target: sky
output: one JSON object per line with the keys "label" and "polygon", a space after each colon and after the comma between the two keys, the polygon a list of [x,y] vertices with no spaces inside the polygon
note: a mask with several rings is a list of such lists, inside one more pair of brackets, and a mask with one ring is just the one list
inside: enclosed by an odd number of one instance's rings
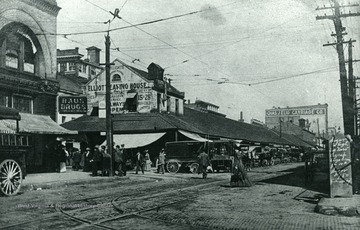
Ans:
{"label": "sky", "polygon": [[[172,79],[171,84],[185,93],[185,99],[193,102],[198,99],[219,105],[219,112],[226,114],[228,118],[238,119],[241,110],[246,122],[255,119],[265,122],[265,110],[275,107],[290,107],[322,104],[327,103],[329,107],[329,126],[343,127],[337,52],[332,46],[323,47],[323,44],[335,41],[330,33],[335,32],[333,22],[329,20],[316,20],[317,15],[332,14],[331,10],[315,10],[317,6],[329,5],[331,0],[183,0],[179,1],[159,0],[56,0],[61,9],[57,19],[57,41],[59,49],[71,49],[78,46],[81,54],[86,55],[86,47],[96,46],[102,49],[101,59],[104,63],[104,55],[106,30],[117,29],[110,32],[111,42],[111,60],[118,59],[137,68],[144,70],[153,62],[164,68],[166,77]],[[353,59],[360,59],[360,17],[349,17],[341,20],[348,33],[344,38],[357,40],[353,49]],[[166,19],[151,24],[135,26],[128,26],[160,19]],[[360,62],[354,64],[354,75],[358,74],[360,67]],[[109,11],[114,12],[118,7],[120,18],[112,16]],[[344,8],[353,12],[360,11],[360,7]],[[103,23],[111,19],[110,25]],[[85,34],[75,34],[83,31]]]}

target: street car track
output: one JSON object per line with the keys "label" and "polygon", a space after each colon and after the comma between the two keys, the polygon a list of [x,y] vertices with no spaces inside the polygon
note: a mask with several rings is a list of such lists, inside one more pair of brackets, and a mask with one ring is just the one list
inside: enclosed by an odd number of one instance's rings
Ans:
{"label": "street car track", "polygon": [[[200,184],[193,185],[178,189],[172,189],[159,193],[146,195],[135,198],[130,198],[123,200],[122,199],[129,196],[119,196],[114,198],[111,202],[112,208],[117,211],[120,215],[102,218],[97,221],[92,221],[82,218],[75,217],[70,213],[63,210],[60,210],[62,214],[71,219],[79,222],[81,225],[71,229],[81,229],[88,225],[89,225],[103,229],[118,229],[105,224],[122,219],[129,218],[141,218],[149,220],[147,221],[162,222],[177,226],[195,227],[188,224],[177,223],[157,218],[150,218],[142,214],[155,210],[158,211],[165,207],[181,203],[194,201],[198,196],[199,191],[197,189],[211,185],[220,184],[224,184],[224,179],[220,180],[212,181]],[[267,173],[264,175],[258,175],[254,176],[253,181],[261,181],[278,174],[274,173],[271,174]],[[204,228],[201,226],[195,226],[198,228]],[[146,202],[149,203],[147,206]]]}
{"label": "street car track", "polygon": [[[189,194],[184,192],[188,190],[194,190],[194,189],[213,184],[223,183],[223,180],[218,181],[211,181],[206,183],[188,186],[184,188],[178,189],[172,189],[172,190],[154,194],[146,195],[136,198],[129,198],[125,200],[121,200],[123,198],[129,196],[118,196],[114,198],[111,202],[112,206],[111,208],[117,211],[120,215],[109,217],[104,217],[97,221],[90,221],[86,219],[73,216],[74,211],[78,211],[78,209],[68,212],[64,210],[60,207],[58,211],[64,215],[68,218],[78,222],[82,224],[72,229],[80,229],[84,227],[84,225],[89,225],[104,229],[119,229],[107,226],[105,223],[115,221],[120,219],[139,216],[143,218],[149,219],[140,215],[146,212],[159,209],[163,207],[186,201],[195,200],[196,196],[189,197]],[[153,205],[138,208],[137,204],[142,203],[146,200],[148,201],[152,199],[156,201],[152,202],[157,202],[160,197],[164,200],[160,205]],[[123,207],[124,204],[128,204],[129,202],[133,202],[136,209],[135,211],[129,211]],[[177,193],[178,198],[174,199],[173,195]],[[183,193],[183,194],[180,198],[179,193]],[[163,198],[166,194],[168,199]],[[160,220],[151,220],[154,221],[162,221]],[[197,194],[197,191],[192,192]],[[122,201],[119,203],[120,200]],[[169,222],[166,223],[170,224]]]}
{"label": "street car track", "polygon": [[[156,222],[162,222],[176,226],[191,226],[187,224],[173,222],[156,218],[150,218],[141,214],[156,210],[160,210],[165,207],[181,203],[194,201],[198,196],[198,189],[207,186],[212,185],[228,183],[227,179],[220,179],[215,180],[208,179],[205,183],[197,184],[180,188],[176,188],[153,194],[155,193],[149,194],[149,190],[140,191],[138,198],[128,198],[133,195],[132,191],[122,195],[111,195],[107,194],[100,196],[95,196],[90,198],[80,199],[75,199],[58,206],[54,206],[56,213],[51,213],[44,217],[39,219],[19,223],[2,227],[0,229],[5,229],[9,228],[18,229],[15,227],[44,221],[53,218],[58,214],[61,214],[64,218],[72,220],[80,224],[77,226],[69,229],[82,229],[88,225],[101,229],[119,229],[105,225],[105,223],[127,218],[141,218]],[[108,204],[101,206],[94,211],[100,214],[104,212],[99,210],[111,209],[116,212],[113,216],[105,216],[96,221],[92,221],[82,217],[75,216],[74,213],[79,212],[93,211],[94,208],[90,207],[86,207],[69,209],[72,204],[75,204],[74,208],[78,202],[85,202],[85,204],[93,202],[96,206],[98,199],[103,201],[104,199],[108,201],[100,204]],[[279,176],[276,172],[272,173],[259,174],[252,175],[252,181],[259,181],[267,179],[274,176]],[[161,178],[155,177],[151,179],[161,180]],[[147,201],[149,205],[140,205]],[[183,177],[180,179],[192,179]],[[195,226],[198,228],[202,228],[202,226]],[[162,202],[158,202],[161,198]]]}

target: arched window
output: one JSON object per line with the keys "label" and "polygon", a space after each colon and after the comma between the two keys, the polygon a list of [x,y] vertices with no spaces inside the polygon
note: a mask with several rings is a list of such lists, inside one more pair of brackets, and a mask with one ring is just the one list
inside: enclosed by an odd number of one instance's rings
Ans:
{"label": "arched window", "polygon": [[0,66],[11,68],[30,73],[36,73],[37,63],[38,50],[39,44],[35,36],[31,30],[24,25],[17,23],[12,23],[2,28],[0,32],[1,60]]}

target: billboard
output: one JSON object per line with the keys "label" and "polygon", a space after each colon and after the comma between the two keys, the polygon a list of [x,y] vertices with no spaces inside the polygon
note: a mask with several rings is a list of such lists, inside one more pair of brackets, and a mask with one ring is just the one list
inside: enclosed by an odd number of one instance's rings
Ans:
{"label": "billboard", "polygon": [[303,125],[306,129],[316,134],[321,135],[326,134],[328,129],[328,104],[317,104],[319,105],[304,106],[296,107],[276,108],[265,110],[265,125],[271,129],[279,126],[281,122],[290,122],[294,124],[299,126]]}

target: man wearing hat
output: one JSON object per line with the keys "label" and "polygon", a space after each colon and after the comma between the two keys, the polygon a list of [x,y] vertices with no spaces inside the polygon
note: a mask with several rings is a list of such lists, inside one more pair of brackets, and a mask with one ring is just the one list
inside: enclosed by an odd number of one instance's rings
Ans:
{"label": "man wearing hat", "polygon": [[93,176],[97,176],[97,174],[98,170],[102,168],[102,154],[99,149],[99,145],[96,145],[94,148],[94,152],[91,160],[92,166],[92,174]]}
{"label": "man wearing hat", "polygon": [[87,147],[84,152],[83,154],[84,162],[84,166],[83,171],[86,172],[90,172],[91,170],[91,165],[90,161],[92,158],[91,149],[88,147]]}
{"label": "man wearing hat", "polygon": [[143,154],[141,154],[140,149],[139,147],[138,150],[135,157],[136,157],[136,174],[138,174],[138,171],[141,170],[142,172],[142,174],[144,174],[145,158]]}

